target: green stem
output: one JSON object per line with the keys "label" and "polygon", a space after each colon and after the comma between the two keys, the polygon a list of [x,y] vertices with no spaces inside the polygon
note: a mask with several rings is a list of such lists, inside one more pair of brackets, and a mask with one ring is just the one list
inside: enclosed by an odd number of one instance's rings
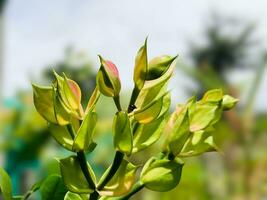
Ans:
{"label": "green stem", "polygon": [[132,92],[130,102],[128,108],[128,113],[129,113],[133,111],[135,107],[135,105],[134,105],[137,98],[140,92],[140,90],[135,86]]}
{"label": "green stem", "polygon": [[121,111],[122,109],[120,102],[120,99],[119,94],[117,97],[116,95],[113,99],[117,108],[118,111]]}
{"label": "green stem", "polygon": [[118,198],[115,200],[127,200],[137,193],[138,192],[144,188],[144,184],[139,182],[137,182],[133,187],[131,191],[127,194],[124,196]]}
{"label": "green stem", "polygon": [[[84,151],[79,151],[78,153],[77,151],[77,156],[80,166],[85,178],[88,183],[89,187],[93,189],[94,191],[96,188],[94,181],[93,181],[91,176],[89,172],[86,158]],[[71,124],[68,124],[67,127],[68,131],[72,138],[73,140],[75,137],[75,132]],[[91,200],[91,197],[90,198]]]}
{"label": "green stem", "polygon": [[99,193],[95,190],[94,192],[90,194],[90,196],[89,200],[97,200],[99,197]]}

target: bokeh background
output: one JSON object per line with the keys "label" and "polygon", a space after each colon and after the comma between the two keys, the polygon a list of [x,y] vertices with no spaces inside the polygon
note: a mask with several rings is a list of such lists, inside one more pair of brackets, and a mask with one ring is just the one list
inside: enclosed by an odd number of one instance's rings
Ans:
{"label": "bokeh background", "polygon": [[[135,54],[148,35],[148,53],[150,58],[162,54],[179,55],[176,72],[170,86],[173,93],[172,110],[176,103],[182,103],[193,95],[201,96],[206,89],[221,88],[226,92],[240,99],[238,107],[234,110],[225,114],[222,120],[217,126],[216,140],[223,153],[209,153],[200,157],[187,159],[180,185],[169,193],[158,193],[145,190],[132,199],[156,200],[169,199],[206,200],[262,200],[267,199],[267,75],[265,69],[267,62],[267,2],[263,0],[246,1],[240,0],[226,0],[222,1],[210,0],[137,0],[133,1],[129,0],[56,0],[29,0],[25,1],[13,0],[0,0],[0,165],[6,169],[11,176],[15,195],[26,192],[33,183],[53,173],[58,173],[57,159],[70,154],[58,146],[49,136],[45,121],[35,112],[32,100],[31,82],[47,83],[53,80],[52,69],[65,73],[80,84],[83,94],[83,103],[86,104],[95,84],[95,76],[99,66],[98,54],[113,61],[119,69],[123,88],[123,105],[127,104],[133,83],[132,76]],[[110,129],[115,108],[111,100],[102,96],[97,110],[100,114],[101,126],[97,127],[96,140],[99,144],[94,153],[87,156],[99,177],[113,160],[112,141]],[[140,162],[156,151],[159,144],[156,143],[144,153],[135,156],[132,161]],[[31,199],[40,199],[37,194]]]}

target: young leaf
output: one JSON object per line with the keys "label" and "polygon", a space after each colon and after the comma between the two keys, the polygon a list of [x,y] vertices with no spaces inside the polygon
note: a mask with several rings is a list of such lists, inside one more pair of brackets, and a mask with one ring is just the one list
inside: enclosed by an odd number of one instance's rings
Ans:
{"label": "young leaf", "polygon": [[218,109],[219,109],[217,105],[213,105],[209,104],[198,103],[193,113],[192,114],[190,121],[190,131],[193,132],[194,132],[205,129],[207,127],[217,118],[217,114]]}
{"label": "young leaf", "polygon": [[222,106],[224,111],[232,109],[237,103],[239,100],[234,98],[235,97],[233,97],[229,95],[224,95],[223,98]]}
{"label": "young leaf", "polygon": [[66,127],[67,126],[61,126],[54,124],[50,123],[48,126],[48,128],[52,137],[61,145],[65,148],[69,150],[70,151],[72,151],[73,141],[72,137],[71,136]]}
{"label": "young leaf", "polygon": [[134,79],[135,85],[139,90],[141,90],[145,82],[147,73],[147,39],[146,39],[144,44],[139,50],[135,59],[134,75]]}
{"label": "young leaf", "polygon": [[5,200],[10,200],[14,199],[12,197],[12,185],[11,180],[9,176],[5,170],[4,169],[0,167],[0,194],[2,194],[4,199]]}
{"label": "young leaf", "polygon": [[[102,195],[107,196],[120,196],[125,194],[130,191],[135,181],[136,171],[138,167],[135,166],[129,162],[125,160],[123,160],[119,168],[113,177],[104,188],[100,191],[98,192]],[[109,167],[106,172],[104,174],[101,179],[104,178],[110,169]]]}
{"label": "young leaf", "polygon": [[166,158],[160,159],[152,157],[145,165],[141,173],[140,178],[141,182],[145,185],[145,187],[151,190],[156,191],[163,192],[168,191],[172,189],[177,186],[180,181],[181,174],[183,165],[182,161],[178,159],[172,160],[164,159]]}
{"label": "young leaf", "polygon": [[87,111],[88,113],[90,109],[91,110],[96,104],[100,96],[100,92],[97,86],[96,87],[93,92],[93,93],[90,98],[88,102],[87,107],[85,112],[85,116],[87,113]]}
{"label": "young leaf", "polygon": [[[91,189],[83,173],[81,168],[77,157],[75,156],[70,156],[70,157],[63,159],[60,160],[60,167],[62,178],[65,184],[69,191],[76,193],[91,193],[95,190],[92,188]],[[89,164],[88,165],[88,169],[93,180],[95,180],[95,176]]]}
{"label": "young leaf", "polygon": [[134,112],[134,117],[139,123],[144,124],[149,123],[165,114],[168,110],[170,105],[170,93],[168,92],[161,97],[153,101],[149,104],[143,108],[137,109]]}
{"label": "young leaf", "polygon": [[53,92],[53,88],[51,87],[46,87],[38,86],[34,84],[32,84],[33,90],[33,98],[35,107],[38,112],[43,118],[49,122],[56,124],[57,124],[57,121],[55,117],[54,109]]}
{"label": "young leaf", "polygon": [[100,56],[99,56],[101,64],[97,77],[97,85],[101,93],[107,96],[111,97],[118,96],[120,92],[121,86],[119,75],[118,71],[115,65],[111,61],[107,61],[105,60]]}
{"label": "young leaf", "polygon": [[124,111],[119,111],[121,112],[117,112],[114,118],[113,122],[113,126],[114,140],[113,138],[114,143],[114,147],[118,150],[129,155],[131,154],[133,145],[133,137],[129,119],[128,114]]}
{"label": "young leaf", "polygon": [[78,194],[70,192],[67,192],[64,198],[64,200],[83,200],[81,196]]}
{"label": "young leaf", "polygon": [[156,142],[160,137],[162,133],[165,124],[164,115],[156,120],[147,124],[140,124],[138,123],[134,126],[136,126],[134,134],[133,145],[133,153],[139,152],[140,151],[148,147]]}
{"label": "young leaf", "polygon": [[67,192],[67,190],[60,176],[58,175],[52,175],[45,179],[40,188],[40,189],[42,200],[60,199],[64,199],[64,197]]}
{"label": "young leaf", "polygon": [[167,89],[168,82],[172,75],[176,64],[176,59],[174,59],[171,64],[170,66],[164,74],[158,78],[153,80],[146,81],[142,89],[139,94],[135,104],[137,108],[143,108],[149,104],[155,99],[157,99],[166,93]]}
{"label": "young leaf", "polygon": [[96,124],[97,120],[97,115],[94,111],[93,113],[92,108],[86,115],[78,131],[73,144],[73,151],[77,151],[76,152],[83,150],[86,151],[90,150],[90,147],[94,146],[95,148],[96,144],[92,141],[94,140],[92,139]]}
{"label": "young leaf", "polygon": [[209,131],[197,131],[199,132],[192,133],[186,142],[183,148],[179,154],[179,156],[183,157],[194,156],[202,154],[206,152],[217,151],[218,149],[213,140],[213,136],[211,135]]}
{"label": "young leaf", "polygon": [[174,122],[169,122],[173,124],[171,128],[171,133],[169,139],[169,144],[168,146],[171,152],[174,156],[178,155],[182,149],[183,146],[190,135],[189,124],[189,118],[188,111],[186,108],[181,112],[180,112]]}
{"label": "young leaf", "polygon": [[171,65],[171,63],[175,60],[177,56],[173,57],[172,56],[164,55],[165,56],[161,56],[153,58],[148,64],[148,71],[147,75],[146,80],[151,80],[156,79],[162,76],[168,69]]}
{"label": "young leaf", "polygon": [[210,90],[205,93],[202,99],[203,101],[208,102],[220,102],[222,100],[223,96],[223,91],[220,89],[213,89],[215,90]]}

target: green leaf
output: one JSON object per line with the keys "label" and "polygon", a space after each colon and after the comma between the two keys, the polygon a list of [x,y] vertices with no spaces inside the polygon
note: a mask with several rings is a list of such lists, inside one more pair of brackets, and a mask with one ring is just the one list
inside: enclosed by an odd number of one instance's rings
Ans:
{"label": "green leaf", "polygon": [[202,99],[203,101],[208,102],[220,102],[222,100],[223,96],[223,91],[220,89],[213,89],[215,90],[210,90],[205,93]]}
{"label": "green leaf", "polygon": [[65,193],[66,195],[67,190],[60,176],[58,175],[52,175],[45,179],[40,188],[40,189],[42,200],[52,200],[50,199],[56,200],[60,200],[64,199]]}
{"label": "green leaf", "polygon": [[12,185],[11,180],[9,176],[6,171],[2,168],[0,166],[0,192],[3,196],[4,200],[12,200]]}
{"label": "green leaf", "polygon": [[54,111],[53,94],[53,88],[51,87],[46,87],[38,86],[34,84],[32,84],[33,90],[33,98],[35,107],[39,114],[45,119],[49,122],[56,124],[57,124],[57,120],[56,120]]}
{"label": "green leaf", "polygon": [[129,118],[127,112],[123,111],[119,111],[121,112],[117,112],[114,118],[113,122],[114,144],[114,148],[128,155],[130,155],[132,151],[133,143],[133,137]]}
{"label": "green leaf", "polygon": [[119,73],[115,65],[110,61],[105,60],[100,56],[99,56],[101,64],[97,77],[97,85],[101,93],[105,95],[106,96],[112,97],[120,95],[119,94],[121,89],[121,85],[119,75]]}
{"label": "green leaf", "polygon": [[143,108],[138,109],[134,110],[134,117],[139,123],[144,124],[149,123],[165,114],[169,109],[170,103],[170,93],[168,92],[161,97],[153,101],[149,104]]}
{"label": "green leaf", "polygon": [[[83,173],[81,168],[77,157],[75,156],[70,156],[70,157],[63,159],[60,160],[60,168],[62,177],[65,184],[69,191],[76,193],[91,193],[95,190],[91,188],[90,187]],[[88,165],[88,169],[93,180],[95,180],[95,176],[89,164]]]}
{"label": "green leaf", "polygon": [[145,185],[145,187],[151,190],[156,191],[163,192],[168,191],[176,187],[180,181],[181,174],[183,165],[182,161],[178,159],[173,160],[169,160],[164,158],[160,159],[153,157],[145,164],[141,173],[140,178],[141,182]]}
{"label": "green leaf", "polygon": [[54,124],[50,123],[48,126],[51,136],[61,145],[65,148],[71,151],[72,151],[73,144],[73,140],[71,136],[66,127],[67,126],[61,126]]}
{"label": "green leaf", "polygon": [[133,153],[139,152],[140,151],[148,147],[156,142],[160,137],[163,131],[165,123],[164,116],[163,116],[147,124],[141,124],[137,123],[135,126],[134,130],[133,149]]}
{"label": "green leaf", "polygon": [[79,194],[76,194],[71,192],[67,192],[64,198],[64,200],[83,200]]}
{"label": "green leaf", "polygon": [[208,104],[206,103],[202,103],[198,102],[194,111],[192,114],[190,121],[190,131],[193,132],[194,132],[205,129],[207,127],[217,118],[218,110],[219,109],[217,105]]}
{"label": "green leaf", "polygon": [[172,63],[176,58],[178,56],[172,57],[173,56],[163,55],[165,56],[161,56],[153,58],[148,64],[148,72],[146,78],[146,80],[151,80],[156,79],[160,77],[168,70]]}
{"label": "green leaf", "polygon": [[135,59],[134,75],[134,79],[135,85],[140,91],[144,85],[146,79],[147,71],[147,37],[144,44],[141,48],[140,48]]}
{"label": "green leaf", "polygon": [[189,121],[189,117],[187,108],[183,108],[183,110],[177,114],[177,113],[172,114],[177,116],[175,116],[171,117],[169,123],[169,127],[172,126],[171,129],[171,133],[169,139],[169,145],[168,145],[171,152],[174,156],[178,155],[182,149],[187,139],[189,138],[190,134],[189,125],[190,127]]}
{"label": "green leaf", "polygon": [[57,125],[58,124],[62,126],[69,124],[71,117],[70,112],[71,112],[63,103],[56,88],[53,88],[53,93],[54,109],[55,117],[57,121]]}
{"label": "green leaf", "polygon": [[159,98],[165,94],[166,93],[169,80],[171,77],[173,73],[174,69],[176,65],[176,59],[174,59],[171,64],[167,71],[158,78],[153,80],[150,80],[146,81],[141,91],[140,92],[136,101],[135,104],[137,108],[144,108],[154,100]]}
{"label": "green leaf", "polygon": [[93,92],[93,93],[90,98],[88,102],[87,107],[85,113],[86,115],[92,108],[93,110],[93,108],[96,104],[100,96],[100,92],[97,86],[96,87]]}
{"label": "green leaf", "polygon": [[205,152],[218,151],[218,147],[215,144],[212,136],[209,131],[197,131],[199,132],[192,133],[189,138],[184,145],[184,146],[180,153],[179,154],[180,157],[184,157],[193,156],[199,155],[205,153]]}
{"label": "green leaf", "polygon": [[93,146],[95,147],[96,145],[92,139],[96,124],[97,120],[97,114],[91,110],[86,114],[86,115],[78,131],[73,144],[73,150],[77,152],[82,150],[87,151],[91,149],[89,148]]}
{"label": "green leaf", "polygon": [[222,106],[224,111],[232,109],[237,104],[239,100],[229,95],[224,95],[223,98]]}
{"label": "green leaf", "polygon": [[[135,181],[136,171],[138,167],[135,166],[129,162],[125,160],[123,160],[119,168],[113,177],[108,183],[99,193],[104,196],[120,196],[125,194],[129,192],[131,189]],[[109,167],[104,174],[101,179],[105,178],[110,169],[110,167]]]}

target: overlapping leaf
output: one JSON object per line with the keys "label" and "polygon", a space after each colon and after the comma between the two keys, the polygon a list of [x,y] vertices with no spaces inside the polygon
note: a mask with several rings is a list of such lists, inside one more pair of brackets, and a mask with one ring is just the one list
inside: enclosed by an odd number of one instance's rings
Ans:
{"label": "overlapping leaf", "polygon": [[166,158],[160,159],[152,157],[144,166],[140,177],[141,181],[145,186],[147,188],[154,191],[164,192],[172,189],[177,186],[177,185],[180,181],[181,174],[183,165],[182,161],[178,159],[172,160],[164,159]]}

